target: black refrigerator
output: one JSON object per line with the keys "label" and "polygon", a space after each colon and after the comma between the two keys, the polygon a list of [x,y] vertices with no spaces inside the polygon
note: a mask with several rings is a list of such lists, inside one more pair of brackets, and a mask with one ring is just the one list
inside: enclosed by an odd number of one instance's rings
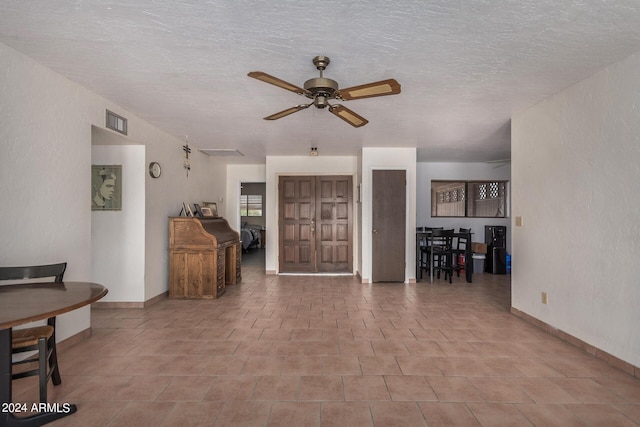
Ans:
{"label": "black refrigerator", "polygon": [[487,254],[485,262],[485,272],[496,274],[506,274],[507,267],[506,256],[506,226],[485,226],[485,242],[487,245]]}

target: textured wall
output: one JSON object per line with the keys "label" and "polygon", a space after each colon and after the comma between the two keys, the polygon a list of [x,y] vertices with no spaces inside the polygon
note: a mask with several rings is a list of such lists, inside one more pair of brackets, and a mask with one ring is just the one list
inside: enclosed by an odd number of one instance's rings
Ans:
{"label": "textured wall", "polygon": [[[0,115],[2,122],[0,129],[0,264],[5,265],[33,265],[66,261],[69,265],[64,279],[80,281],[91,279],[90,248],[91,221],[89,200],[90,178],[91,121],[97,117],[97,110],[91,106],[91,94],[76,85],[0,43]],[[61,340],[89,327],[89,309],[85,308],[59,317],[57,338]]]}
{"label": "textured wall", "polygon": [[[523,216],[523,226],[513,228],[513,307],[531,315],[636,366],[640,366],[640,286],[640,209],[640,121],[638,117],[640,102],[640,53],[599,72],[528,110],[515,116],[512,123],[512,216]],[[549,304],[541,304],[542,291],[548,292]]]}

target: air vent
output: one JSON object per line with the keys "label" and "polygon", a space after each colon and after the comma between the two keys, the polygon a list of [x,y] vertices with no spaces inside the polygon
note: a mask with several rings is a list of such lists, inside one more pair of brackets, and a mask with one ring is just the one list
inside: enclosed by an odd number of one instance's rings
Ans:
{"label": "air vent", "polygon": [[127,119],[108,110],[106,110],[106,127],[122,134],[127,135]]}
{"label": "air vent", "polygon": [[244,156],[244,154],[239,151],[235,149],[199,149],[199,151],[205,154],[210,156],[231,157],[240,156]]}

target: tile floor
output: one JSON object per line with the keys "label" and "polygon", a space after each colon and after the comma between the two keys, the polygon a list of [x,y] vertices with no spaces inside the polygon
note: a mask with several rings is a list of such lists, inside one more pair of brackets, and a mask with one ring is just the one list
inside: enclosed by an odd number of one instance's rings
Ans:
{"label": "tile floor", "polygon": [[[246,261],[241,284],[231,288],[217,301],[164,300],[146,309],[92,309],[93,336],[60,354],[63,385],[50,388],[50,401],[78,403],[78,413],[50,425],[61,426],[324,426],[622,426],[640,426],[640,381],[539,330],[509,313],[510,299],[509,276],[475,275],[473,285],[455,277],[452,285],[441,280],[433,284],[361,284],[353,277],[265,276],[261,264]],[[30,401],[37,397],[35,383],[27,379],[14,382],[14,401]]]}

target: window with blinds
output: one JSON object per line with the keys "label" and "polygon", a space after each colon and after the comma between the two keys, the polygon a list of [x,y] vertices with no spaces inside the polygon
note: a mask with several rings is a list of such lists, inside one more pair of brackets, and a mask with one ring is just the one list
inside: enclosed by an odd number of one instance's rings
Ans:
{"label": "window with blinds", "polygon": [[240,215],[243,216],[261,217],[263,214],[262,195],[240,195]]}

